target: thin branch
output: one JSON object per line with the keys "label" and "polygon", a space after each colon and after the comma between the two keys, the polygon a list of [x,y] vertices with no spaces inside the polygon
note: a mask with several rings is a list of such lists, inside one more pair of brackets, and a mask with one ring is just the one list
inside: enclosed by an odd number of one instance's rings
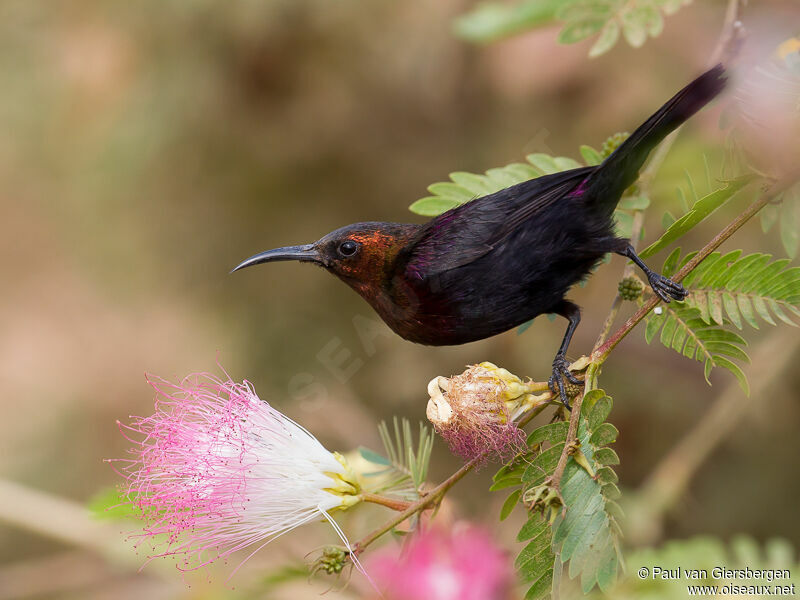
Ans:
{"label": "thin branch", "polygon": [[402,511],[406,510],[411,506],[411,502],[388,497],[377,494],[369,493],[365,493],[360,495],[363,501],[380,505],[396,511]]}
{"label": "thin branch", "polygon": [[[596,351],[598,348],[604,344],[608,337],[621,307],[624,301],[619,293],[618,293],[615,298],[603,325],[593,348],[592,352]],[[627,264],[625,268],[627,270],[628,266]],[[623,280],[625,276],[623,273]]]}
{"label": "thin branch", "polygon": [[587,369],[585,376],[585,380],[584,393],[577,396],[573,402],[565,445],[553,474],[549,479],[548,484],[557,490],[559,489],[560,483],[569,458],[572,454],[572,449],[577,439],[577,432],[579,424],[583,399],[588,392],[596,388],[596,379],[598,364],[592,362]]}
{"label": "thin branch", "polygon": [[561,481],[569,458],[572,454],[572,449],[577,438],[577,433],[580,417],[582,404],[585,394],[579,394],[573,402],[565,445],[553,474],[549,479],[547,483],[554,489],[559,490]]}
{"label": "thin branch", "polygon": [[[470,471],[484,460],[484,456],[478,456],[463,465],[455,472],[418,501],[412,504],[402,512],[396,515],[374,530],[353,545],[353,551],[357,556],[368,546],[400,524],[409,518],[439,503],[447,492]],[[518,422],[518,426],[523,426],[544,410],[550,404],[542,404],[533,409]]]}
{"label": "thin branch", "polygon": [[[741,11],[741,0],[729,0],[720,36],[709,62],[710,67],[721,62],[726,64],[736,56],[744,36],[744,28],[739,20]],[[646,194],[683,127],[680,126],[668,135],[657,149],[640,176],[638,186]],[[593,349],[593,353],[605,343],[620,309],[624,302],[619,293],[614,300]],[[635,250],[638,246],[644,222],[644,211],[637,211],[634,216],[634,223],[632,229],[631,244]],[[632,262],[627,262],[621,278],[631,277],[634,273],[634,266]]]}
{"label": "thin branch", "polygon": [[735,57],[740,47],[744,37],[744,29],[740,20],[740,16],[742,7],[742,0],[729,0],[726,10],[726,13],[719,39],[716,47],[710,58],[710,65],[714,65],[720,63],[726,64]]}
{"label": "thin branch", "polygon": [[[680,269],[672,279],[677,282],[681,281],[690,273],[706,258],[773,199],[797,181],[797,175],[792,175],[772,185],[760,194],[758,198],[702,248],[684,267]],[[653,308],[662,301],[657,297],[653,296],[616,331],[606,342],[592,353],[592,361],[601,363],[605,361],[609,354],[619,343],[638,323],[642,321]]]}
{"label": "thin branch", "polygon": [[353,549],[354,554],[358,555],[369,545],[407,519],[439,502],[446,492],[461,479],[481,461],[483,457],[479,456],[466,463],[447,479],[418,501],[409,506],[406,510],[395,516],[354,544]]}
{"label": "thin branch", "polygon": [[[92,518],[86,507],[70,500],[8,480],[0,479],[0,522],[94,553],[115,566],[130,571],[135,571],[141,568],[143,560],[132,552],[129,547],[120,540],[120,527],[118,523],[104,522]],[[149,574],[170,579],[175,568],[158,562],[147,569]]]}
{"label": "thin branch", "polygon": [[[610,310],[605,320],[602,328],[593,348],[593,352],[605,342],[609,334],[620,309],[624,301],[621,295],[617,293]],[[661,165],[675,138],[672,137],[663,143],[657,154],[650,162],[646,171],[653,169],[646,179],[647,183],[642,183],[640,189],[645,190],[651,186],[649,182],[651,178]],[[637,210],[634,215],[630,244],[636,250],[640,240],[644,222],[644,210]],[[634,264],[629,260],[623,269],[622,280],[634,274]]]}

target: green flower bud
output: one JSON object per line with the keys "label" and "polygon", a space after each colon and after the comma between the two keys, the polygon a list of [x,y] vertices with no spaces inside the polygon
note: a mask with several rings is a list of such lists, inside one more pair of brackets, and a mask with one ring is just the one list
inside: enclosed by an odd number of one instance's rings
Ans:
{"label": "green flower bud", "polygon": [[603,158],[607,158],[609,156],[629,137],[630,133],[626,132],[621,132],[613,135],[606,139],[602,147],[601,154]]}
{"label": "green flower bud", "polygon": [[340,574],[347,562],[348,553],[344,548],[337,546],[325,546],[322,551],[322,555],[311,565],[311,574],[323,571],[328,574]]}
{"label": "green flower bud", "polygon": [[618,291],[620,296],[623,300],[634,301],[640,297],[644,288],[643,282],[635,276],[625,277],[619,284]]}

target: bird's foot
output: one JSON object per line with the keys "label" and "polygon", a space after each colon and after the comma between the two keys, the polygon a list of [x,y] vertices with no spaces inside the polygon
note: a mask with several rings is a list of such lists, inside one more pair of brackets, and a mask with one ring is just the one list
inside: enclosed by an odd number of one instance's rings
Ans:
{"label": "bird's foot", "polygon": [[565,379],[570,383],[574,385],[581,385],[584,383],[571,373],[569,369],[569,363],[564,355],[557,354],[553,362],[553,371],[551,376],[548,381],[548,385],[553,395],[558,394],[567,411],[571,409],[564,381]]}
{"label": "bird's foot", "polygon": [[688,294],[688,290],[679,283],[675,282],[670,279],[652,271],[648,275],[648,279],[653,292],[662,300],[667,303],[674,299],[680,301],[684,300]]}

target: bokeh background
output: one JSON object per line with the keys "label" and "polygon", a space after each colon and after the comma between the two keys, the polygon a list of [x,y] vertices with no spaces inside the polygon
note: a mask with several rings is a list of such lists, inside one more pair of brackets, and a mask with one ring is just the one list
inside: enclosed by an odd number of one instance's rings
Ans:
{"label": "bokeh background", "polygon": [[[471,6],[466,1],[249,0],[233,3],[204,0],[73,1],[3,0],[0,4],[0,262],[0,478],[0,598],[313,598],[336,582],[299,580],[265,589],[264,578],[335,537],[324,525],[307,526],[261,552],[228,584],[228,566],[182,577],[168,561],[136,571],[145,559],[123,541],[125,524],[96,521],[84,507],[93,494],[118,480],[104,458],[122,456],[127,446],[114,421],[151,411],[153,395],[144,378],[145,372],[175,379],[194,371],[220,371],[253,381],[260,395],[314,432],[328,447],[344,451],[362,445],[381,450],[375,424],[394,415],[423,420],[428,380],[462,371],[464,365],[489,359],[520,375],[544,379],[565,324],[541,319],[522,335],[512,332],[467,346],[435,349],[409,344],[381,325],[371,347],[359,337],[359,319],[375,319],[365,303],[343,284],[311,266],[286,263],[227,274],[242,258],[271,247],[308,242],[341,225],[360,220],[420,221],[406,207],[453,170],[484,171],[538,151],[577,157],[578,144],[598,146],[615,131],[630,130],[704,67],[721,27],[724,2],[698,1],[667,20],[664,34],[636,51],[623,44],[598,60],[586,59],[588,44],[559,46],[555,27],[485,47],[470,46],[451,35],[451,19]],[[742,421],[695,473],[687,492],[643,538],[649,541],[707,533],[726,538],[743,531],[761,540],[780,535],[799,547],[800,443],[797,369],[787,367],[750,399]],[[600,382],[615,399],[621,486],[633,491],[721,394],[739,395],[728,373],[715,373],[709,389],[700,367],[633,332],[606,365]],[[678,210],[675,189],[686,183],[685,170],[704,180],[703,152],[718,174],[723,142],[718,105],[691,121],[656,180],[647,236],[658,234],[662,209]],[[443,519],[467,519],[486,524],[513,555],[520,514],[496,524],[502,495],[489,495],[490,467],[458,484],[443,510]],[[575,356],[590,349],[613,298],[623,262],[615,258],[572,296],[584,309],[584,320],[571,346]],[[794,34],[799,22],[796,0],[769,0],[752,5],[745,25],[779,40]],[[758,374],[779,353],[797,353],[797,334],[764,330],[747,334],[757,351],[747,373]],[[752,222],[724,247],[784,254],[780,242]],[[740,198],[688,237],[683,247],[698,247],[743,206]],[[352,538],[366,532],[383,513],[369,508],[344,520]],[[437,441],[430,478],[438,481],[459,465]],[[344,376],[320,356],[341,353]],[[358,584],[327,596],[358,597]]]}

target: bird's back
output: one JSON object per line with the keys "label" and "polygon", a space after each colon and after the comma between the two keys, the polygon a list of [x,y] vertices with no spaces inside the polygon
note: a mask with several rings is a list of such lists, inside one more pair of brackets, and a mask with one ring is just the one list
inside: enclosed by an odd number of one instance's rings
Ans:
{"label": "bird's back", "polygon": [[[460,344],[497,334],[546,312],[561,300],[568,289],[585,275],[604,253],[597,250],[597,238],[610,236],[613,227],[610,217],[587,215],[581,184],[596,168],[587,167],[541,177],[475,200],[438,217],[422,228],[415,241],[398,261],[393,291],[408,308],[392,326],[404,337],[416,342],[432,345]],[[535,213],[517,223],[518,214],[538,202]]]}

